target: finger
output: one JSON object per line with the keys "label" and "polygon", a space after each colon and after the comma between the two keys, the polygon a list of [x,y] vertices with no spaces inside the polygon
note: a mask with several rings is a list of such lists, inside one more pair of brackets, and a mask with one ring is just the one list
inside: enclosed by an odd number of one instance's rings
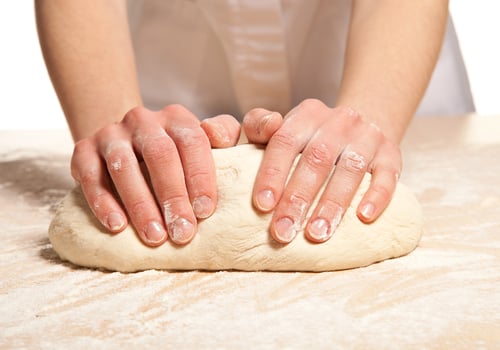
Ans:
{"label": "finger", "polygon": [[243,128],[244,132],[247,137],[249,142],[260,144],[266,144],[274,133],[283,125],[283,117],[278,112],[274,112],[261,108],[256,108],[249,111],[243,118]]}
{"label": "finger", "polygon": [[[302,103],[288,113],[281,127],[270,139],[265,152],[261,165],[257,174],[253,192],[253,204],[259,211],[268,212],[274,208],[281,196],[292,165],[296,157],[302,150],[312,136],[327,116],[319,110],[326,107],[320,101],[315,102]],[[289,221],[287,227],[291,226]]]}
{"label": "finger", "polygon": [[84,139],[76,144],[71,163],[71,169],[72,175],[77,182],[81,185],[82,191],[94,215],[109,232],[114,233],[121,232],[127,225],[127,218],[125,213],[113,194],[106,169],[95,147],[90,139]]}
{"label": "finger", "polygon": [[306,237],[313,242],[323,242],[329,239],[333,234],[345,212],[349,206],[374,156],[375,151],[381,140],[380,131],[367,125],[362,123],[360,119],[350,119],[353,124],[353,130],[358,130],[351,139],[354,140],[352,145],[347,145],[340,156],[334,171],[306,227]]}
{"label": "finger", "polygon": [[141,153],[148,170],[155,196],[163,212],[163,216],[167,230],[172,241],[177,244],[185,244],[192,240],[196,231],[196,219],[188,195],[185,183],[184,174],[181,161],[174,142],[166,133],[163,129],[159,128],[155,132],[149,131],[141,137],[135,139],[141,141],[135,147],[141,149]]}
{"label": "finger", "polygon": [[215,167],[211,150],[210,143],[197,118],[185,108],[178,106],[172,106],[161,111],[162,117],[169,121],[166,125],[167,132],[176,145],[184,172],[185,183],[193,210],[197,218],[202,219],[206,218],[212,215],[215,209],[217,201],[217,191]]}
{"label": "finger", "polygon": [[360,220],[366,223],[371,223],[377,219],[389,204],[395,191],[401,170],[401,155],[398,147],[394,145],[390,145],[388,150],[384,151],[385,147],[380,149],[373,162],[372,175],[370,185],[359,204],[357,210],[357,214]]}
{"label": "finger", "polygon": [[205,132],[209,139],[210,143],[213,148],[224,148],[234,146],[237,144],[240,136],[240,125],[236,119],[230,115],[225,114],[205,119],[200,123],[201,127]]}
{"label": "finger", "polygon": [[264,212],[269,212],[274,208],[281,196],[286,181],[292,165],[298,153],[302,150],[304,143],[295,136],[298,131],[292,126],[283,126],[273,137],[267,147],[256,178],[253,195],[253,201],[256,208]]}
{"label": "finger", "polygon": [[304,150],[296,167],[276,208],[271,224],[271,233],[274,239],[282,243],[288,243],[294,238],[297,232],[302,226],[311,204],[319,191],[331,172],[335,161],[341,149],[338,145],[332,143],[331,139],[331,134],[321,130],[314,136]]}
{"label": "finger", "polygon": [[99,136],[99,151],[101,155],[105,160],[108,171],[134,226],[143,242],[148,245],[155,246],[162,244],[167,238],[166,231],[163,224],[163,220],[155,200],[142,173],[137,159],[130,143],[119,126],[111,126],[101,131]]}
{"label": "finger", "polygon": [[309,222],[306,228],[306,235],[311,241],[318,242],[323,242],[329,239],[334,232],[361,182],[362,178],[366,171],[367,156],[347,148],[341,156],[333,175],[318,203],[317,207],[313,213]]}

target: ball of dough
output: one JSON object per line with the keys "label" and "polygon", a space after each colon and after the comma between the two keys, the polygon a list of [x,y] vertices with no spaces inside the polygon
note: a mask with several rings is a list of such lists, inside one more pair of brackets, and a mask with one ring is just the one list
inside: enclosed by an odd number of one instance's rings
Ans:
{"label": "ball of dough", "polygon": [[379,219],[371,224],[364,224],[356,216],[355,209],[369,184],[370,176],[366,175],[351,205],[331,239],[325,243],[317,244],[307,241],[301,231],[291,243],[284,245],[274,242],[268,231],[271,214],[260,214],[252,206],[251,196],[254,180],[262,158],[263,150],[253,145],[241,145],[231,148],[212,150],[217,170],[219,200],[217,209],[211,217],[198,223],[198,231],[192,242],[184,246],[176,246],[168,241],[160,247],[151,248],[143,245],[131,225],[119,234],[108,234],[91,212],[79,188],[72,190],[62,202],[49,228],[49,237],[54,249],[61,258],[77,265],[116,271],[129,272],[151,269],[184,270],[225,270],[314,271],[327,271],[360,267],[391,258],[402,256],[412,251],[418,243],[422,233],[423,223],[421,207],[413,194],[404,185],[399,184],[390,205]]}

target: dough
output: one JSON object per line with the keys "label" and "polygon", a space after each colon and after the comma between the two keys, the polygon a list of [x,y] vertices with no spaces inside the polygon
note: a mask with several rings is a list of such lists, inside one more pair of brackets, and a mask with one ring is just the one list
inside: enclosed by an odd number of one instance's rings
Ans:
{"label": "dough", "polygon": [[399,184],[391,203],[382,216],[374,223],[367,225],[358,220],[355,209],[368,185],[371,177],[367,174],[351,206],[331,239],[325,243],[319,244],[309,243],[301,231],[292,243],[283,245],[274,242],[267,231],[271,215],[258,214],[253,208],[251,201],[253,183],[264,151],[252,145],[241,145],[233,148],[212,150],[217,169],[219,196],[218,208],[211,217],[199,223],[198,232],[193,241],[185,246],[175,246],[168,241],[160,247],[151,248],[142,244],[132,227],[117,235],[108,234],[92,214],[79,188],[75,188],[63,201],[49,228],[49,237],[54,249],[62,259],[83,266],[126,272],[154,269],[183,270],[224,270],[325,271],[354,268],[364,266],[387,259],[407,254],[415,248],[421,236],[423,223],[421,208],[416,199],[404,185]]}

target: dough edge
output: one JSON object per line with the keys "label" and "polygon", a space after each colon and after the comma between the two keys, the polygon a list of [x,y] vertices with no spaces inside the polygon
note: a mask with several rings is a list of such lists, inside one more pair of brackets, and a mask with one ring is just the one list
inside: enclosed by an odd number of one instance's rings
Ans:
{"label": "dough edge", "polygon": [[254,178],[264,151],[253,145],[241,145],[232,148],[212,150],[217,169],[219,192],[218,208],[212,217],[199,223],[198,232],[192,242],[185,246],[176,246],[168,241],[160,247],[153,248],[142,245],[131,225],[117,235],[108,234],[92,214],[78,186],[65,197],[49,227],[49,238],[54,249],[61,259],[80,266],[123,272],[132,272],[152,269],[165,270],[231,270],[254,271],[308,271],[315,272],[341,270],[367,266],[374,263],[408,254],[416,248],[423,232],[423,217],[421,208],[416,198],[405,185],[399,183],[389,206],[378,220],[371,224],[364,224],[356,217],[355,210],[370,181],[370,174],[366,175],[351,205],[330,241],[321,244],[309,243],[301,230],[294,241],[287,245],[275,244],[266,229],[272,215],[258,213],[253,209],[250,197]]}

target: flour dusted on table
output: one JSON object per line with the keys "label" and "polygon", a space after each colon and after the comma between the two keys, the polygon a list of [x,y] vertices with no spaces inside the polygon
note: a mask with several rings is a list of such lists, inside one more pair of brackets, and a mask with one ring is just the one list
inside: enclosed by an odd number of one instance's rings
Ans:
{"label": "flour dusted on table", "polygon": [[308,242],[301,231],[291,243],[284,245],[274,242],[268,231],[271,214],[260,214],[253,208],[251,198],[253,183],[263,155],[263,150],[253,145],[240,145],[232,148],[212,150],[217,170],[219,200],[216,212],[209,218],[198,223],[198,231],[193,241],[184,246],[176,246],[168,241],[160,247],[150,248],[142,243],[131,226],[116,235],[108,234],[91,212],[80,189],[76,188],[65,198],[49,228],[49,237],[54,249],[62,259],[82,266],[127,272],[155,269],[182,270],[224,270],[315,271],[328,271],[361,267],[390,258],[399,257],[412,251],[417,245],[422,234],[423,222],[421,207],[412,193],[403,185],[399,183],[389,207],[378,220],[371,224],[364,224],[357,218],[355,210],[370,181],[370,174],[366,175],[352,203],[331,239],[325,243],[317,244]]}

